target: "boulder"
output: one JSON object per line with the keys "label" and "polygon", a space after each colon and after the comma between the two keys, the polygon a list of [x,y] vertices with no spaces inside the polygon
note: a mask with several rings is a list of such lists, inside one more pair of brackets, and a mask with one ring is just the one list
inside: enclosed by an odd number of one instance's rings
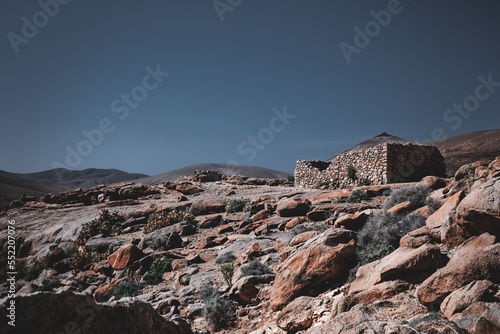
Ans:
{"label": "boulder", "polygon": [[496,177],[491,179],[469,193],[462,201],[458,207],[457,211],[458,219],[458,223],[463,226],[464,229],[474,235],[481,234],[487,232],[500,237],[500,177]]}
{"label": "boulder", "polygon": [[404,236],[400,239],[400,247],[417,248],[418,248],[423,245],[432,241],[431,237],[429,235],[429,229],[426,227],[428,226],[424,226],[422,227],[410,232]]}
{"label": "boulder", "polygon": [[421,183],[425,185],[427,187],[432,190],[436,190],[439,189],[446,187],[448,183],[448,179],[443,178],[435,176],[425,176],[421,181]]}
{"label": "boulder", "polygon": [[330,216],[331,215],[330,211],[317,209],[315,209],[307,213],[307,218],[308,216],[309,220],[316,222],[323,221],[327,220]]}
{"label": "boulder", "polygon": [[217,213],[225,212],[226,205],[228,204],[228,200],[219,200],[212,199],[208,200],[200,200],[193,203],[191,207],[191,213],[196,216]]}
{"label": "boulder", "polygon": [[318,231],[312,230],[314,231],[308,231],[301,233],[297,235],[290,241],[289,246],[295,246],[306,242],[307,241],[320,234],[320,232]]}
{"label": "boulder", "polygon": [[288,333],[294,333],[308,328],[312,325],[315,309],[320,305],[317,305],[321,302],[312,297],[302,296],[295,299],[280,312],[277,318],[277,326]]}
{"label": "boulder", "polygon": [[415,249],[401,247],[380,260],[369,263],[359,268],[356,275],[356,279],[352,283],[349,290],[349,294],[359,293],[368,290],[380,282],[397,279],[402,279],[408,282],[416,283],[429,275],[441,265],[441,256],[439,247],[430,244],[426,244]]}
{"label": "boulder", "polygon": [[495,283],[500,283],[500,251],[500,244],[495,244],[496,237],[486,233],[481,236],[470,238],[455,251],[447,265],[437,271],[423,282],[417,289],[417,295],[421,303],[425,305],[434,304],[439,305],[447,295],[465,285],[477,280],[489,280]]}
{"label": "boulder", "polygon": [[109,256],[108,261],[112,268],[120,270],[125,268],[132,264],[136,261],[140,259],[146,255],[134,245],[130,245],[123,247],[118,250]]}
{"label": "boulder", "polygon": [[443,302],[440,307],[441,311],[447,318],[451,318],[453,314],[460,312],[464,310],[470,305],[474,302],[481,300],[485,294],[488,290],[493,284],[490,280],[482,280],[472,282],[465,286],[457,290],[452,292]]}
{"label": "boulder", "polygon": [[[38,293],[16,297],[16,323],[15,332],[20,333],[106,333],[147,333],[158,334],[162,333],[181,334],[188,334],[193,332],[188,328],[182,329],[177,323],[164,319],[150,304],[136,300],[125,300],[111,303],[97,304],[91,295],[86,295],[67,291],[60,293]],[[7,307],[8,299],[3,299],[0,307],[2,319],[7,319]],[[0,333],[12,333],[12,327],[8,325],[7,321],[1,321],[0,326]]]}
{"label": "boulder", "polygon": [[355,249],[354,242],[355,235],[354,232],[342,229],[330,229],[304,244],[298,251],[290,256],[280,267],[278,271],[270,298],[272,309],[279,309],[298,296],[307,294],[313,292],[322,286],[335,283],[335,279],[346,273],[354,264]]}
{"label": "boulder", "polygon": [[414,210],[413,204],[409,201],[404,201],[406,202],[403,202],[394,206],[387,210],[387,213],[392,214],[401,215],[405,215],[409,213]]}
{"label": "boulder", "polygon": [[464,241],[464,238],[459,235],[454,236],[451,232],[454,230],[449,227],[454,224],[455,212],[459,204],[463,199],[465,195],[464,191],[460,191],[448,198],[440,208],[426,219],[426,224],[430,236],[435,240],[439,242],[447,242],[448,245],[453,245],[455,246]]}
{"label": "boulder", "polygon": [[200,228],[209,228],[217,226],[221,223],[222,219],[222,215],[218,214],[213,214],[215,215],[211,215],[205,218],[199,225]]}
{"label": "boulder", "polygon": [[185,195],[191,195],[199,193],[204,191],[204,188],[200,187],[190,183],[182,183],[178,185],[176,185],[175,189]]}
{"label": "boulder", "polygon": [[256,287],[258,284],[269,283],[274,279],[275,275],[269,274],[264,275],[255,275],[245,276],[238,279],[232,286],[229,292],[230,298],[234,299],[239,303],[244,305],[252,303],[252,302],[259,292],[258,288]]}
{"label": "boulder", "polygon": [[362,212],[351,214],[347,214],[338,218],[335,222],[334,225],[335,228],[342,228],[356,231],[362,228],[367,221],[369,217],[368,213],[364,211]]}
{"label": "boulder", "polygon": [[304,216],[310,211],[311,205],[308,200],[298,199],[284,198],[279,201],[277,205],[276,212],[282,217],[289,217]]}

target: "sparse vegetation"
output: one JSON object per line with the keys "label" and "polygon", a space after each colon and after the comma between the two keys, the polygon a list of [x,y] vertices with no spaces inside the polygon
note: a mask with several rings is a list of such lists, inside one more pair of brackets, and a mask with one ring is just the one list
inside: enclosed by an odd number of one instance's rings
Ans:
{"label": "sparse vegetation", "polygon": [[158,259],[154,260],[149,270],[142,278],[149,284],[154,285],[159,284],[162,280],[163,275],[167,272],[172,271],[172,259],[167,258],[165,259]]}
{"label": "sparse vegetation", "polygon": [[347,175],[350,180],[355,181],[357,178],[357,171],[354,166],[350,165],[347,168]]}
{"label": "sparse vegetation", "polygon": [[77,239],[77,243],[83,246],[91,237],[96,235],[101,234],[106,237],[114,235],[118,233],[121,225],[126,219],[116,211],[112,213],[105,209],[103,209],[99,217],[83,225],[81,230]]}
{"label": "sparse vegetation", "polygon": [[346,199],[346,202],[351,203],[360,203],[364,200],[368,200],[368,196],[362,190],[358,189],[352,191],[350,196]]}
{"label": "sparse vegetation", "polygon": [[434,321],[439,319],[439,313],[435,312],[432,313],[425,316],[412,321],[413,322],[410,322],[409,326],[413,328],[414,327],[423,322]]}
{"label": "sparse vegetation", "polygon": [[219,255],[216,259],[216,263],[218,264],[222,264],[234,262],[236,259],[236,257],[230,252],[226,252],[228,253],[223,253]]}
{"label": "sparse vegetation", "polygon": [[382,194],[384,196],[389,197],[391,194],[391,190],[389,189],[385,189]]}
{"label": "sparse vegetation", "polygon": [[370,180],[366,178],[363,178],[358,184],[358,186],[370,186],[371,184]]}
{"label": "sparse vegetation", "polygon": [[87,269],[90,264],[101,261],[108,258],[110,254],[106,253],[88,252],[79,252],[71,259],[70,264],[72,271],[75,276],[79,272]]}
{"label": "sparse vegetation", "polygon": [[425,225],[426,218],[422,215],[418,214],[411,214],[403,217],[392,214],[388,214],[385,212],[381,212],[370,217],[368,221],[365,225],[359,232],[357,236],[357,252],[358,260],[362,265],[381,258],[389,254],[394,250],[398,248],[400,239],[409,232],[421,227]]}
{"label": "sparse vegetation", "polygon": [[272,274],[272,270],[266,265],[258,261],[254,260],[247,264],[242,266],[240,269],[241,271],[241,277],[248,276],[257,276],[261,275]]}
{"label": "sparse vegetation", "polygon": [[323,181],[319,183],[318,183],[315,188],[318,189],[319,189],[324,186],[328,186],[331,184],[327,181]]}
{"label": "sparse vegetation", "polygon": [[155,213],[150,216],[146,225],[144,228],[144,233],[148,234],[164,227],[178,223],[182,221],[189,221],[194,222],[195,219],[193,214],[188,211],[183,211],[176,210],[168,212],[163,211]]}
{"label": "sparse vegetation", "polygon": [[244,211],[243,210],[246,204],[245,202],[238,200],[234,200],[225,207],[225,211],[228,213],[232,213]]}
{"label": "sparse vegetation", "polygon": [[475,172],[475,168],[470,164],[469,164],[466,170],[466,172],[464,176],[465,179],[469,180],[474,178]]}
{"label": "sparse vegetation", "polygon": [[205,295],[204,300],[205,300],[202,312],[213,331],[216,331],[225,328],[227,328],[232,325],[236,317],[235,308],[232,302],[226,298],[223,297],[217,289],[213,286],[208,286],[210,287],[205,288]]}
{"label": "sparse vegetation", "polygon": [[223,277],[227,284],[230,286],[232,285],[232,278],[234,271],[234,263],[232,262],[228,263],[225,263],[220,266],[220,270],[223,275]]}
{"label": "sparse vegetation", "polygon": [[290,175],[287,177],[287,181],[294,183],[295,181],[295,177],[294,175]]}
{"label": "sparse vegetation", "polygon": [[128,281],[122,281],[118,286],[114,293],[114,295],[118,300],[123,298],[136,296],[141,289],[143,288],[142,284]]}
{"label": "sparse vegetation", "polygon": [[405,187],[400,189],[394,190],[388,199],[383,203],[382,208],[385,211],[389,209],[394,206],[407,201],[410,201],[414,208],[418,208],[426,205],[426,201],[428,196],[430,192],[429,188],[425,186],[420,184],[415,186]]}
{"label": "sparse vegetation", "polygon": [[442,203],[438,200],[437,200],[430,196],[429,195],[426,199],[425,203],[427,206],[428,210],[431,214],[438,210],[442,205]]}

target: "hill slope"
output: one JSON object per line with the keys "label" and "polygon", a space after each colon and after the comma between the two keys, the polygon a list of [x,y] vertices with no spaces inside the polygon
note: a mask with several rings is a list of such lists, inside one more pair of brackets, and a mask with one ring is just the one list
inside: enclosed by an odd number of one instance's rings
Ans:
{"label": "hill slope", "polygon": [[91,169],[79,170],[55,169],[35,173],[17,174],[12,173],[12,175],[20,178],[55,186],[59,186],[73,188],[87,188],[94,187],[101,184],[106,185],[147,177],[149,175],[134,173],[129,173],[115,169],[101,169],[89,168]]}
{"label": "hill slope", "polygon": [[291,173],[284,172],[260,167],[250,166],[245,166],[225,164],[215,163],[208,163],[204,164],[198,164],[189,166],[168,172],[157,175],[139,179],[133,180],[133,182],[153,185],[157,185],[167,181],[175,181],[180,177],[186,175],[194,175],[195,170],[211,170],[218,171],[224,174],[231,175],[239,175],[257,178],[271,178],[284,179],[288,177]]}
{"label": "hill slope", "polygon": [[425,144],[435,145],[441,152],[445,159],[448,175],[453,175],[462,165],[482,159],[494,159],[495,157],[500,155],[500,130],[487,130],[485,131],[480,131],[467,133],[436,140],[427,142]]}
{"label": "hill slope", "polygon": [[34,196],[38,198],[48,193],[59,193],[68,189],[64,187],[53,186],[17,177],[16,175],[8,172],[0,171],[0,208],[6,207],[11,202],[20,198],[22,194],[30,196]]}

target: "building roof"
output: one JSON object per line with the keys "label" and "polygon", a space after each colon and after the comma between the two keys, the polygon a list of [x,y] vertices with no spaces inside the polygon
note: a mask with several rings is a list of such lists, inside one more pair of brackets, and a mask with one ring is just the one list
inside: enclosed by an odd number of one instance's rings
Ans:
{"label": "building roof", "polygon": [[[406,140],[399,137],[388,134],[384,132],[378,135],[359,144],[341,153],[346,153],[357,152],[369,148],[377,146],[381,144],[388,143],[411,143]],[[333,159],[337,157],[336,155],[328,160],[329,161],[335,160]]]}

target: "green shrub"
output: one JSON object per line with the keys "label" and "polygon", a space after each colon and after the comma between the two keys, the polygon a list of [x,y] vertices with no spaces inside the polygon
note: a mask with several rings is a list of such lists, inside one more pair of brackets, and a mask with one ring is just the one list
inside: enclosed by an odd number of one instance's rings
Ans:
{"label": "green shrub", "polygon": [[213,331],[216,331],[224,328],[228,328],[234,321],[236,316],[235,311],[235,307],[231,301],[221,296],[217,289],[212,286],[210,286],[211,291],[205,299],[203,310],[202,312]]}
{"label": "green shrub", "polygon": [[107,209],[103,209],[99,217],[83,225],[83,226],[78,236],[77,241],[78,244],[83,246],[91,237],[102,233],[105,237],[114,235],[118,233],[120,229],[121,224],[125,221],[125,218],[117,212],[110,213]]}
{"label": "green shrub", "polygon": [[123,298],[136,296],[138,293],[143,287],[140,283],[136,283],[127,281],[122,281],[118,286],[114,293],[115,298],[118,300]]}
{"label": "green shrub", "polygon": [[389,197],[391,194],[391,190],[389,189],[385,189],[382,194],[384,196]]}
{"label": "green shrub", "polygon": [[466,172],[464,176],[464,178],[470,180],[468,179],[473,179],[475,174],[475,168],[471,165],[469,164],[466,170]]}
{"label": "green shrub", "polygon": [[154,260],[148,272],[143,277],[146,282],[153,285],[159,284],[162,280],[163,275],[167,272],[172,271],[172,259],[167,258],[165,259],[158,259]]}
{"label": "green shrub", "polygon": [[295,178],[294,175],[290,175],[287,177],[287,181],[294,183],[295,182]]}
{"label": "green shrub", "polygon": [[148,234],[154,231],[162,228],[168,226],[184,221],[194,222],[195,219],[193,214],[188,211],[183,211],[176,210],[168,212],[163,211],[155,213],[150,216],[146,225],[144,228],[144,233]]}
{"label": "green shrub", "polygon": [[266,265],[261,263],[261,262],[254,260],[247,264],[242,266],[240,269],[241,271],[241,277],[248,276],[257,276],[269,274],[272,274],[272,270]]}
{"label": "green shrub", "polygon": [[347,169],[347,175],[349,179],[354,181],[355,180],[357,179],[357,172],[353,165],[349,165]]}
{"label": "green shrub", "polygon": [[371,184],[370,180],[366,178],[363,178],[358,184],[358,186],[370,186]]}
{"label": "green shrub", "polygon": [[244,211],[243,210],[246,204],[244,201],[236,200],[234,200],[225,207],[225,211],[228,213],[232,213]]}
{"label": "green shrub", "polygon": [[347,198],[339,198],[341,197],[337,198],[332,202],[335,204],[347,203]]}
{"label": "green shrub", "polygon": [[24,278],[28,281],[31,281],[37,278],[41,272],[41,270],[36,270],[38,269],[34,266],[28,266],[24,274]]}
{"label": "green shrub", "polygon": [[109,257],[109,253],[87,252],[86,251],[77,253],[75,257],[71,258],[70,263],[70,267],[75,276],[78,272],[86,270],[89,265],[93,263],[101,261]]}
{"label": "green shrub", "polygon": [[385,211],[403,202],[410,201],[414,208],[419,208],[426,205],[426,200],[430,193],[429,188],[424,185],[420,184],[419,185],[406,187],[394,190],[388,199],[383,203],[382,208]]}
{"label": "green shrub", "polygon": [[423,322],[439,320],[439,313],[435,312],[432,313],[427,315],[423,317],[412,321],[409,326],[412,327],[414,327]]}
{"label": "green shrub", "polygon": [[232,285],[232,278],[234,271],[234,263],[232,262],[228,263],[225,263],[220,266],[220,270],[223,275],[223,277],[227,284],[230,286]]}

